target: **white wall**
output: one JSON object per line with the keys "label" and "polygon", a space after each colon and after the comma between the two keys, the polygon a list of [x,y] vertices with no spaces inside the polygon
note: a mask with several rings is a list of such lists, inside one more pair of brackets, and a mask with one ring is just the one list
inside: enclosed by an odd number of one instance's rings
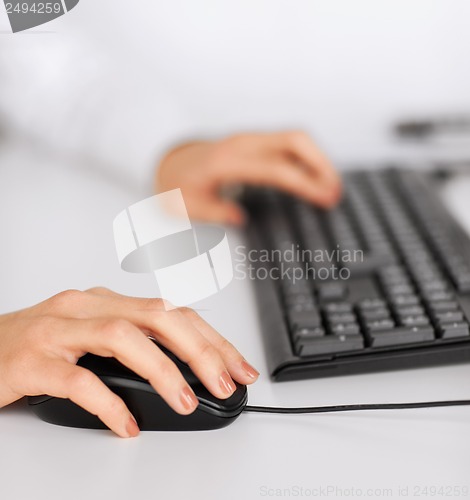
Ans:
{"label": "white wall", "polygon": [[[130,72],[141,73],[141,80],[154,81],[170,90],[195,126],[196,133],[218,135],[246,129],[270,129],[298,126],[309,130],[333,157],[341,161],[411,154],[411,149],[398,149],[387,134],[390,122],[405,115],[470,111],[470,3],[466,0],[298,0],[176,1],[140,0],[131,3],[120,0],[83,0],[70,14],[37,30],[54,30],[58,35],[86,31],[87,42],[115,55]],[[0,35],[0,42],[13,36],[23,37],[29,43],[41,43],[54,35],[25,35]]]}

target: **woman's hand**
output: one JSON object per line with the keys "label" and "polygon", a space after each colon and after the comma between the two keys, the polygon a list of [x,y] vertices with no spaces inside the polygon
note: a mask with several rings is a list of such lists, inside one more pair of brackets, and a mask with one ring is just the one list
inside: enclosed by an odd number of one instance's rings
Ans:
{"label": "woman's hand", "polygon": [[218,142],[197,142],[184,145],[172,150],[162,161],[158,169],[156,183],[157,193],[176,188],[181,188],[191,218],[224,223],[240,224],[243,220],[243,211],[234,203],[221,197],[220,190],[226,185],[249,184],[272,186],[291,193],[321,207],[331,207],[338,202],[341,194],[341,180],[328,160],[318,149],[307,134],[300,132],[286,132],[266,134],[245,134],[233,136]]}
{"label": "woman's hand", "polygon": [[148,337],[149,334],[189,365],[195,374],[216,397],[226,399],[235,391],[234,380],[242,384],[251,384],[258,376],[258,372],[248,364],[236,349],[191,309],[183,308],[166,311],[162,299],[146,299],[125,297],[101,287],[83,292],[73,290],[61,293],[33,307],[0,317],[0,408],[27,395],[45,394],[61,398],[68,398],[98,417],[112,430],[121,437],[132,437],[140,433],[135,420],[122,400],[108,388],[91,372],[76,365],[79,358],[88,352],[105,357],[114,357],[149,382],[168,404],[179,414],[191,414],[199,404],[196,397],[176,366]]}

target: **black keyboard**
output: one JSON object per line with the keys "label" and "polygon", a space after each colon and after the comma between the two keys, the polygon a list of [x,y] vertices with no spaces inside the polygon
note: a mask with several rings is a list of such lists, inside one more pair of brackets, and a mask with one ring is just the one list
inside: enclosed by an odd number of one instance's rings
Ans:
{"label": "black keyboard", "polygon": [[426,366],[470,361],[470,240],[438,199],[432,176],[409,170],[388,169],[384,170],[348,172],[344,176],[344,196],[339,206],[329,211],[316,208],[301,200],[266,188],[248,189],[244,202],[250,216],[247,231],[250,248],[246,271],[254,280],[269,370],[274,380],[288,380]]}

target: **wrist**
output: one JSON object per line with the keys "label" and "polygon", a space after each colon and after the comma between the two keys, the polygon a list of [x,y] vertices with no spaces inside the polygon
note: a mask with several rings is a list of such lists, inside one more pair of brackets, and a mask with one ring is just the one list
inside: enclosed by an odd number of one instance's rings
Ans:
{"label": "wrist", "polygon": [[195,141],[182,144],[170,150],[162,159],[159,164],[156,177],[156,193],[177,187],[181,184],[186,184],[195,174],[198,179],[201,175],[206,179],[211,176],[212,166],[217,163],[212,160],[214,143],[210,141]]}

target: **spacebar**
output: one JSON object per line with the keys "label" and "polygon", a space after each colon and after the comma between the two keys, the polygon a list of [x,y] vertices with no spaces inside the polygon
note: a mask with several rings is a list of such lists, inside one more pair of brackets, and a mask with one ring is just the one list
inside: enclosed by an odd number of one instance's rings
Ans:
{"label": "spacebar", "polygon": [[361,335],[326,335],[322,337],[301,342],[297,344],[297,354],[302,357],[319,355],[332,354],[346,351],[359,350],[364,348],[364,341]]}

